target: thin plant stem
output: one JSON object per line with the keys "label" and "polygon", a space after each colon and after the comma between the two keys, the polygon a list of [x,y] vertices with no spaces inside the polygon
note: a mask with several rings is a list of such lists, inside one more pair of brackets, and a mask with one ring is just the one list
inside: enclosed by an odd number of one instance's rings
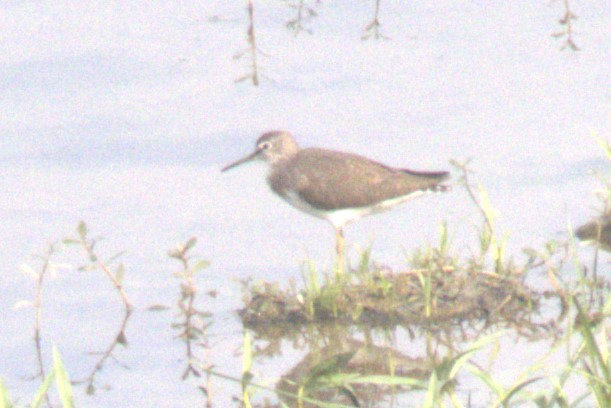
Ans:
{"label": "thin plant stem", "polygon": [[95,259],[95,262],[100,269],[106,274],[111,281],[122,298],[125,308],[128,312],[132,310],[132,305],[122,285],[104,262],[103,263],[95,253],[91,244],[83,237],[81,244],[91,259]]}
{"label": "thin plant stem", "polygon": [[257,50],[255,33],[254,24],[254,7],[253,0],[248,0],[248,5],[249,27],[247,32],[248,34],[248,41],[250,46],[252,62],[251,66],[252,68],[252,73],[251,78],[254,86],[259,86],[259,79],[257,59]]}
{"label": "thin plant stem", "polygon": [[86,379],[81,382],[87,383],[87,393],[91,395],[95,392],[94,383],[96,374],[101,371],[107,361],[112,355],[118,344],[126,344],[125,330],[132,312],[132,310],[126,308],[124,316],[118,331],[109,347],[102,353],[102,356],[96,364]]}
{"label": "thin plant stem", "polygon": [[[42,314],[42,305],[43,287],[44,279],[50,265],[50,259],[55,250],[54,244],[50,244],[46,254],[42,257],[43,261],[38,277],[36,291],[36,295],[34,303],[35,311],[35,331],[34,338],[39,368],[39,375],[43,380],[46,376],[42,353],[41,336]],[[53,406],[47,393],[45,396],[47,406],[51,407]]]}

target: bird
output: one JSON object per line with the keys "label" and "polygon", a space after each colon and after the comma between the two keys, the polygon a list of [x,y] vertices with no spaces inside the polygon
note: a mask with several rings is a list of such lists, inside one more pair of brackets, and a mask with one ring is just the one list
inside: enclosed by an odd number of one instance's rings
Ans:
{"label": "bird", "polygon": [[317,148],[300,148],[290,132],[281,130],[275,130],[264,133],[257,139],[254,151],[246,156],[222,168],[222,173],[248,162],[262,160],[268,164],[267,182],[273,192],[297,209],[331,223],[335,231],[338,269],[343,272],[344,256],[344,227],[349,223],[368,215],[385,211],[414,198],[425,194],[450,191],[451,187],[441,183],[449,178],[450,174],[446,171],[416,171],[400,168],[394,168],[356,154]]}
{"label": "bird", "polygon": [[589,222],[579,227],[576,231],[576,235],[580,240],[588,242],[596,242],[599,247],[607,252],[611,252],[611,210],[609,210],[596,219]]}

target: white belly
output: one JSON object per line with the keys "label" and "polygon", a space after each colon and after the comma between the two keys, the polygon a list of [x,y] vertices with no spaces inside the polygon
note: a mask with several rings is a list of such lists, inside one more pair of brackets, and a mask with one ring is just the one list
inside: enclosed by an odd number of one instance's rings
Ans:
{"label": "white belly", "polygon": [[292,191],[288,191],[284,199],[290,204],[296,208],[313,216],[327,220],[337,228],[340,228],[353,221],[368,215],[386,211],[402,203],[428,193],[420,190],[409,194],[386,200],[369,207],[357,207],[334,210],[323,210],[315,208],[299,197],[299,195]]}

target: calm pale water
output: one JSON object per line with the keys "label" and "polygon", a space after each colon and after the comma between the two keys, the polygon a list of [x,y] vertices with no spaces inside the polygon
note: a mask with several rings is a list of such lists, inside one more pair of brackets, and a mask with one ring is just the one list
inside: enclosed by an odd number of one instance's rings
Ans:
{"label": "calm pale water", "polygon": [[[284,26],[296,13],[279,1],[255,3],[255,25],[262,85],[232,82],[250,71],[248,57],[232,58],[247,47],[245,1],[169,2],[159,5],[144,1],[110,3],[46,1],[34,2],[10,1],[0,6],[0,117],[0,218],[0,292],[0,374],[14,398],[30,401],[39,383],[25,380],[36,372],[33,308],[12,308],[18,301],[34,299],[34,281],[17,271],[23,263],[38,267],[30,254],[43,252],[48,243],[73,235],[79,220],[85,220],[93,234],[106,237],[96,248],[105,257],[124,250],[125,288],[136,307],[126,332],[129,347],[114,354],[129,371],[109,361],[97,378],[97,385],[112,387],[88,397],[83,386],[76,386],[76,398],[81,406],[200,405],[203,398],[192,382],[179,380],[184,368],[184,344],[176,340],[174,309],[156,313],[145,310],[154,303],[174,307],[179,297],[179,280],[172,275],[181,265],[167,257],[168,249],[194,235],[200,240],[193,254],[212,263],[197,279],[200,291],[218,289],[217,299],[200,298],[199,308],[214,312],[209,359],[223,373],[240,376],[242,328],[233,312],[241,303],[239,279],[250,277],[283,282],[299,278],[299,264],[309,257],[321,268],[331,266],[335,242],[330,225],[297,212],[267,191],[264,167],[252,164],[221,175],[221,166],[249,152],[260,132],[272,129],[290,129],[303,146],[321,146],[359,153],[394,166],[425,170],[451,169],[448,160],[473,158],[472,165],[498,211],[498,226],[508,234],[510,251],[566,236],[568,226],[580,224],[595,214],[594,190],[600,185],[592,172],[610,172],[593,135],[609,138],[609,10],[607,2],[576,3],[575,41],[582,52],[559,51],[563,40],[551,38],[564,11],[560,2],[381,2],[381,30],[390,40],[361,41],[364,27],[372,20],[374,2],[334,1],[314,6],[319,16],[304,24],[314,32],[295,35]],[[74,380],[85,378],[97,360],[86,353],[103,351],[115,336],[123,314],[118,297],[100,271],[76,272],[87,258],[74,248],[65,248],[54,260],[63,264],[56,277],[46,281],[43,296],[43,350],[48,366],[52,344],[57,345]],[[419,199],[391,212],[361,220],[346,229],[351,256],[373,243],[374,260],[398,268],[405,266],[404,250],[436,241],[440,223],[446,220],[458,252],[477,245],[473,227],[481,221],[460,187],[452,193]],[[239,393],[239,385],[214,379],[214,403],[223,406]],[[289,359],[256,367],[270,378],[279,376],[298,361]],[[539,352],[526,344],[519,346],[526,357]],[[519,372],[520,362],[505,361],[511,368]]]}

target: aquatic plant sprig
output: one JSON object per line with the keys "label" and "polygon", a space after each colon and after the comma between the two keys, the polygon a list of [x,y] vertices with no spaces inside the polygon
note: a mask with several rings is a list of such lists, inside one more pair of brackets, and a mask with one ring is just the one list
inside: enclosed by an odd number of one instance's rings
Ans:
{"label": "aquatic plant sprig", "polygon": [[[132,310],[131,305],[121,285],[123,266],[119,265],[114,275],[108,266],[123,253],[119,253],[105,261],[100,260],[94,249],[100,238],[89,238],[87,234],[87,228],[84,222],[80,222],[77,229],[78,239],[68,238],[56,243],[49,244],[46,254],[33,256],[42,261],[39,270],[35,270],[31,267],[25,264],[20,267],[21,271],[33,277],[36,281],[36,293],[34,302],[21,301],[15,306],[32,305],[35,309],[35,333],[34,337],[39,369],[38,377],[45,378],[45,370],[43,362],[41,329],[42,323],[42,304],[44,283],[47,275],[53,277],[58,269],[65,268],[73,268],[69,265],[60,264],[52,260],[53,256],[57,254],[63,245],[77,245],[84,248],[91,263],[80,267],[79,270],[91,270],[99,268],[103,269],[105,273],[110,274],[112,280],[123,296],[125,308],[125,314],[117,334],[104,352],[96,353],[102,356],[94,366],[90,374],[83,380],[74,381],[74,383],[87,383],[87,393],[93,394],[95,390],[94,381],[96,375],[103,367],[107,359],[113,357],[113,351],[118,344],[127,345],[125,333],[127,322]],[[47,405],[52,406],[45,393]]]}
{"label": "aquatic plant sprig", "polygon": [[125,269],[123,263],[118,263],[113,269],[112,265],[120,258],[124,255],[125,251],[121,251],[112,255],[106,259],[102,259],[96,249],[97,245],[104,238],[97,236],[91,236],[88,227],[84,221],[80,221],[76,230],[77,234],[77,238],[66,238],[61,241],[67,245],[73,245],[81,247],[88,257],[89,263],[78,267],[78,271],[90,271],[98,269],[104,272],[112,283],[115,289],[121,297],[124,307],[124,313],[122,318],[118,325],[117,331],[110,342],[102,352],[91,352],[88,354],[100,356],[88,374],[82,379],[74,381],[75,384],[85,384],[87,394],[92,395],[97,391],[96,380],[97,374],[100,373],[109,359],[113,360],[120,366],[124,368],[129,368],[116,358],[115,352],[118,346],[126,347],[128,343],[126,332],[127,326],[133,310],[133,306],[124,288],[123,283],[124,273]]}
{"label": "aquatic plant sprig", "polygon": [[[34,340],[38,366],[38,372],[33,378],[45,379],[46,375],[42,352],[42,337],[41,333],[42,321],[42,311],[43,289],[45,279],[48,274],[54,275],[58,265],[50,260],[58,250],[58,243],[50,243],[45,253],[41,255],[34,255],[33,258],[41,262],[39,269],[37,270],[26,264],[21,265],[19,269],[23,273],[33,278],[36,283],[35,296],[34,301],[23,301],[17,302],[14,306],[15,309],[27,306],[33,306],[35,310],[35,327]],[[46,402],[49,407],[51,404],[48,395],[45,395]]]}
{"label": "aquatic plant sprig", "polygon": [[314,9],[314,8],[305,4],[305,0],[285,0],[288,6],[296,11],[296,14],[294,18],[285,23],[286,28],[294,32],[295,37],[296,36],[303,31],[307,32],[309,34],[313,33],[311,29],[305,27],[304,23],[318,16],[318,13]]}
{"label": "aquatic plant sprig", "polygon": [[132,309],[125,309],[123,317],[113,338],[104,351],[100,352],[90,352],[91,355],[99,355],[100,357],[89,373],[84,379],[74,381],[74,384],[86,384],[86,393],[89,395],[94,395],[98,388],[95,383],[97,374],[101,372],[107,361],[107,360],[112,359],[116,364],[125,369],[130,368],[118,360],[114,354],[115,350],[118,346],[127,347],[128,343],[127,337],[125,333],[128,323],[132,313]]}
{"label": "aquatic plant sprig", "polygon": [[256,39],[254,17],[254,4],[253,0],[248,0],[247,10],[248,14],[248,22],[247,37],[248,47],[240,51],[234,55],[233,59],[238,60],[248,56],[250,57],[250,66],[251,72],[248,73],[234,80],[234,83],[240,83],[249,79],[256,88],[259,84],[261,75],[257,57],[260,54],[264,55],[258,47]]}
{"label": "aquatic plant sprig", "polygon": [[562,30],[554,33],[551,36],[555,38],[566,38],[564,43],[560,48],[561,50],[568,49],[572,51],[580,51],[580,48],[576,44],[573,39],[574,29],[573,25],[573,21],[578,18],[571,9],[570,5],[569,0],[561,0],[564,8],[564,12],[563,17],[559,19],[559,23],[563,28]]}
{"label": "aquatic plant sprig", "polygon": [[380,32],[381,24],[379,18],[380,4],[381,0],[375,0],[374,15],[372,20],[368,23],[364,29],[364,33],[361,37],[361,40],[366,40],[373,39],[377,40],[382,39],[386,40],[391,39]]}
{"label": "aquatic plant sprig", "polygon": [[[480,182],[474,187],[471,181],[471,176],[474,172],[468,166],[471,160],[470,159],[463,162],[452,160],[450,162],[456,169],[460,171],[461,175],[457,182],[463,185],[470,199],[480,213],[484,222],[484,228],[482,228],[479,235],[480,245],[480,260],[482,267],[485,263],[485,259],[489,253],[494,264],[494,271],[498,274],[506,274],[509,270],[505,266],[504,260],[506,249],[507,236],[505,233],[500,239],[498,231],[495,227],[495,215],[497,212],[494,208],[488,195]],[[478,192],[476,197],[475,189]]]}
{"label": "aquatic plant sprig", "polygon": [[[181,270],[173,274],[181,280],[180,287],[180,297],[177,304],[179,310],[177,316],[180,320],[171,326],[180,331],[177,337],[184,341],[186,349],[186,358],[187,366],[181,377],[183,381],[192,375],[198,379],[203,371],[199,367],[210,368],[214,365],[209,363],[205,364],[195,353],[195,340],[207,352],[210,348],[207,330],[212,324],[211,313],[197,309],[195,303],[198,291],[195,281],[195,276],[211,264],[206,260],[197,260],[194,264],[191,253],[197,242],[196,237],[192,237],[184,243],[179,244],[168,252],[169,257],[180,262],[182,266]],[[206,373],[205,384],[200,386],[206,397],[209,406],[211,403],[211,387],[210,374]],[[216,296],[216,292],[212,291],[207,294],[212,297]]]}
{"label": "aquatic plant sprig", "polygon": [[123,264],[118,264],[114,271],[110,270],[110,265],[124,254],[124,251],[115,254],[104,261],[100,258],[95,250],[96,244],[103,239],[97,236],[91,237],[86,224],[84,221],[80,221],[77,228],[77,238],[68,238],[61,241],[65,244],[73,244],[80,245],[84,250],[88,256],[90,263],[77,268],[82,271],[86,271],[96,269],[102,270],[111,281],[117,291],[120,295],[124,304],[125,310],[132,311],[132,304],[127,295],[123,286],[124,268]]}

